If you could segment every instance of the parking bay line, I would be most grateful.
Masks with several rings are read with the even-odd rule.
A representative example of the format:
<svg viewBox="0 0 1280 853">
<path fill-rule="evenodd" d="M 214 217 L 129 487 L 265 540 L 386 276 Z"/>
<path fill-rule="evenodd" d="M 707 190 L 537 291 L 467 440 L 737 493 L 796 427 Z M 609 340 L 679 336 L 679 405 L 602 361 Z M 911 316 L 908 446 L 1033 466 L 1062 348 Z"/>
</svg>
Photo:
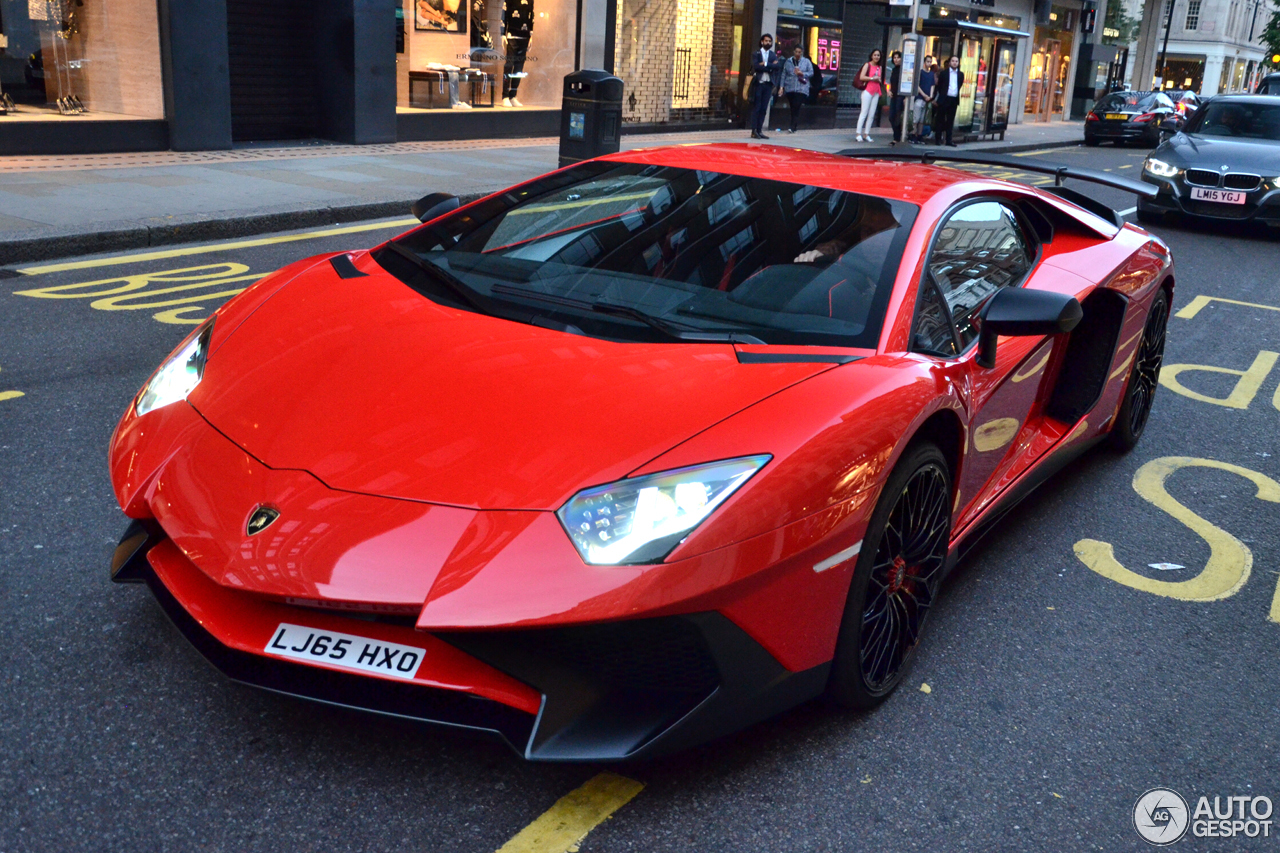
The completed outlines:
<svg viewBox="0 0 1280 853">
<path fill-rule="evenodd" d="M 496 853 L 564 853 L 575 850 L 588 833 L 637 795 L 644 787 L 643 783 L 605 771 L 592 778 L 578 788 L 562 797 L 545 812 L 502 846 Z"/>
<path fill-rule="evenodd" d="M 262 238 L 255 238 L 208 245 L 147 252 L 88 260 L 57 263 L 21 268 L 17 271 L 26 275 L 34 275 L 156 260 L 229 250 L 241 249 L 384 229 L 398 228 L 420 224 L 416 218 L 410 217 L 375 223 L 347 226 Z"/>
</svg>

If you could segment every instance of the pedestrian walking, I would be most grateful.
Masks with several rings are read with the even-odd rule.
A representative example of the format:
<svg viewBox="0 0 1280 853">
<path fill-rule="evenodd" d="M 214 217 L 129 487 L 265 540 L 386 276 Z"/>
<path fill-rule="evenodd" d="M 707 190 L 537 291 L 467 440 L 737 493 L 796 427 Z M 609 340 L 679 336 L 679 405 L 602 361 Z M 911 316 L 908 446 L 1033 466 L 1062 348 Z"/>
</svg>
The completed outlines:
<svg viewBox="0 0 1280 853">
<path fill-rule="evenodd" d="M 878 49 L 874 49 L 857 74 L 856 82 L 861 90 L 861 110 L 856 128 L 855 139 L 860 142 L 871 142 L 870 128 L 878 108 L 881 91 L 882 69 L 882 52 Z"/>
<path fill-rule="evenodd" d="M 752 130 L 751 139 L 765 139 L 769 138 L 763 133 L 763 125 L 777 86 L 775 79 L 779 71 L 777 54 L 773 49 L 773 36 L 766 33 L 761 37 L 759 49 L 753 54 L 753 78 L 751 86 L 751 95 L 752 107 L 751 124 Z"/>
<path fill-rule="evenodd" d="M 945 144 L 950 147 L 956 147 L 953 141 L 953 125 L 959 99 L 964 83 L 964 73 L 959 70 L 959 58 L 953 55 L 949 58 L 947 67 L 939 73 L 936 85 L 936 104 L 934 112 L 934 123 L 935 145 L 941 145 L 945 133 Z"/>
<path fill-rule="evenodd" d="M 934 58 L 930 55 L 926 55 L 922 62 L 922 69 L 918 78 L 913 107 L 913 134 L 909 141 L 921 144 L 924 140 L 924 120 L 927 107 L 935 101 L 936 72 L 934 68 Z"/>
<path fill-rule="evenodd" d="M 814 68 L 809 59 L 803 56 L 803 48 L 797 44 L 792 54 L 785 62 L 780 73 L 781 83 L 781 91 L 786 95 L 790 108 L 790 133 L 796 133 L 803 104 L 809 99 Z"/>
<path fill-rule="evenodd" d="M 902 140 L 902 117 L 906 98 L 899 93 L 901 83 L 902 61 L 902 52 L 895 49 L 891 54 L 891 65 L 889 79 L 889 93 L 890 103 L 889 116 L 892 132 L 891 146 L 895 145 Z"/>
</svg>

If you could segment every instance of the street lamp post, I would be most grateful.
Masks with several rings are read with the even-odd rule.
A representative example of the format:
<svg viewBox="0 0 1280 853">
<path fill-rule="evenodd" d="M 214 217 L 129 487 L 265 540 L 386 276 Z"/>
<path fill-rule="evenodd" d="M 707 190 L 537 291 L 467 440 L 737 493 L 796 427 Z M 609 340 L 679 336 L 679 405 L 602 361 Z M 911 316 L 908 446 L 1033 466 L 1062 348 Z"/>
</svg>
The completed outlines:
<svg viewBox="0 0 1280 853">
<path fill-rule="evenodd" d="M 1159 58 L 1158 65 L 1160 72 L 1160 89 L 1166 88 L 1164 85 L 1166 73 L 1166 54 L 1170 36 L 1175 0 L 1167 0 L 1169 6 L 1168 13 L 1166 20 L 1166 32 Z"/>
</svg>

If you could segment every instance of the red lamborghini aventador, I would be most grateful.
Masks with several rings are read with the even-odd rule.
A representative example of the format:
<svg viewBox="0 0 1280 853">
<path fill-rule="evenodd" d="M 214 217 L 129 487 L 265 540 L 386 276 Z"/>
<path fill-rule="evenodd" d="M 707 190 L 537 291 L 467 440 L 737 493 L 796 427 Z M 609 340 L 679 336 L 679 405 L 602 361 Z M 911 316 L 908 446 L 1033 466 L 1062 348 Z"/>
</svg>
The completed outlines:
<svg viewBox="0 0 1280 853">
<path fill-rule="evenodd" d="M 883 701 L 903 679 L 944 576 L 967 545 L 1052 472 L 1101 439 L 1127 450 L 1142 434 L 1156 390 L 1174 278 L 1168 247 L 1099 204 L 1064 188 L 1038 189 L 933 165 L 731 144 L 632 151 L 576 165 L 467 205 L 429 198 L 422 226 L 377 248 L 306 259 L 268 276 L 222 307 L 169 356 L 131 402 L 110 443 L 115 496 L 132 522 L 113 558 L 113 579 L 145 582 L 180 630 L 230 678 L 311 699 L 499 734 L 530 759 L 587 760 L 653 755 L 709 739 L 826 692 L 858 709 Z M 1058 169 L 1144 194 L 1152 188 L 1113 177 Z"/>
</svg>

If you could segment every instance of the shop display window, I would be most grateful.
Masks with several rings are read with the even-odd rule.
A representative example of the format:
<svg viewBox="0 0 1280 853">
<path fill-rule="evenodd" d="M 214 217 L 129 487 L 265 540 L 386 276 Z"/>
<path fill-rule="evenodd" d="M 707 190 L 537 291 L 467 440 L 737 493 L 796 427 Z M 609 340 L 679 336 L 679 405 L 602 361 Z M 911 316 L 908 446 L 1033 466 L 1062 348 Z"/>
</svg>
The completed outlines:
<svg viewBox="0 0 1280 853">
<path fill-rule="evenodd" d="M 624 81 L 623 122 L 641 124 L 716 120 L 739 113 L 743 103 L 743 32 L 750 29 L 743 0 L 610 0 L 617 3 L 614 73 Z"/>
<path fill-rule="evenodd" d="M 397 103 L 401 110 L 443 110 L 547 108 L 559 109 L 564 76 L 574 70 L 576 5 L 572 0 L 402 0 L 397 16 Z"/>
<path fill-rule="evenodd" d="M 164 113 L 157 8 L 156 3 L 145 0 L 0 0 L 0 123 L 29 120 L 163 119 Z"/>
</svg>

